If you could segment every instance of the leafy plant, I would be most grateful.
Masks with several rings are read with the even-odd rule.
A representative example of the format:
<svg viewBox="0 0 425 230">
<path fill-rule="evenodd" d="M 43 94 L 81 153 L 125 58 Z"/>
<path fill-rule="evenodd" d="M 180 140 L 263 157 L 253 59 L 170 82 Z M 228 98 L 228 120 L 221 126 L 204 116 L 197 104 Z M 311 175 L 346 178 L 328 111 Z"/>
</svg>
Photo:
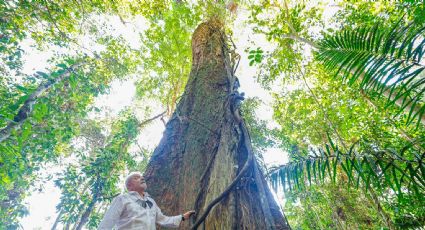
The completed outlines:
<svg viewBox="0 0 425 230">
<path fill-rule="evenodd" d="M 98 208 L 102 202 L 108 201 L 120 192 L 120 188 L 118 184 L 119 178 L 129 166 L 133 166 L 137 163 L 134 159 L 134 155 L 129 152 L 129 146 L 136 138 L 139 133 L 139 122 L 134 115 L 128 112 L 123 112 L 118 120 L 113 122 L 110 135 L 107 136 L 99 135 L 101 129 L 101 122 L 97 123 L 91 120 L 87 121 L 85 133 L 83 132 L 81 136 L 83 140 L 93 148 L 80 148 L 73 146 L 78 153 L 77 156 L 78 164 L 68 166 L 55 182 L 56 186 L 61 189 L 61 197 L 60 202 L 57 206 L 58 213 L 64 214 L 56 221 L 68 224 L 74 224 L 75 229 L 80 229 L 88 222 L 91 215 L 96 215 L 104 210 Z M 101 222 L 98 218 L 94 224 Z"/>
<path fill-rule="evenodd" d="M 406 26 L 402 26 L 398 22 L 393 28 L 387 31 L 382 29 L 379 24 L 372 27 L 366 27 L 354 29 L 345 29 L 338 32 L 334 35 L 327 35 L 319 44 L 319 49 L 316 56 L 318 60 L 322 62 L 328 70 L 335 71 L 335 75 L 341 75 L 343 79 L 351 85 L 358 81 L 362 89 L 379 97 L 384 95 L 387 99 L 387 106 L 397 104 L 400 108 L 400 112 L 407 109 L 408 111 L 408 124 L 416 119 L 418 126 L 425 112 L 425 106 L 423 98 L 425 91 L 425 79 L 423 76 L 425 66 L 422 60 L 425 50 L 425 27 L 420 28 L 416 28 L 410 24 Z"/>
<path fill-rule="evenodd" d="M 425 167 L 423 161 L 425 157 L 425 153 L 420 154 L 416 154 L 411 158 L 406 157 L 404 153 L 408 148 L 403 149 L 400 153 L 392 150 L 378 150 L 371 148 L 367 151 L 360 153 L 355 150 L 356 145 L 352 145 L 348 152 L 342 152 L 330 139 L 330 144 L 326 146 L 324 150 L 320 148 L 316 151 L 312 150 L 310 155 L 306 157 L 299 157 L 294 161 L 282 166 L 272 169 L 269 177 L 273 187 L 276 191 L 279 185 L 283 186 L 284 190 L 296 188 L 301 190 L 307 185 L 317 184 L 337 180 L 337 174 L 342 173 L 347 180 L 347 185 L 359 188 L 362 181 L 363 187 L 367 191 L 370 187 L 374 187 L 381 191 L 387 190 L 389 187 L 400 198 L 406 193 L 413 193 L 420 197 L 424 195 L 425 191 L 425 180 L 424 182 Z"/>
<path fill-rule="evenodd" d="M 256 63 L 261 63 L 261 62 L 263 59 L 263 49 L 262 51 L 260 47 L 259 47 L 255 50 L 250 50 L 249 53 L 248 59 L 250 60 L 249 65 L 251 66 L 255 64 Z"/>
</svg>

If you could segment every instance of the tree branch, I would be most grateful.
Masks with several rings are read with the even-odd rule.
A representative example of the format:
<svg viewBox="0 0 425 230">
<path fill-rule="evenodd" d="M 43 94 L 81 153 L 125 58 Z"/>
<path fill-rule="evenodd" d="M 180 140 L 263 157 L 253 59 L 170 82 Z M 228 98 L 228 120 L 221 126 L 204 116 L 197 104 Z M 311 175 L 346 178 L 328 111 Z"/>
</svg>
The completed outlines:
<svg viewBox="0 0 425 230">
<path fill-rule="evenodd" d="M 69 78 L 74 69 L 78 68 L 81 64 L 82 63 L 75 64 L 65 70 L 61 75 L 54 79 L 41 84 L 28 98 L 20 108 L 18 112 L 13 121 L 9 121 L 6 126 L 6 127 L 0 130 L 0 143 L 2 142 L 10 136 L 12 131 L 13 130 L 20 127 L 26 120 L 33 111 L 33 106 L 36 102 L 36 101 L 44 92 L 48 90 L 54 85 Z"/>
<path fill-rule="evenodd" d="M 328 114 L 322 105 L 319 101 L 317 96 L 316 95 L 310 87 L 307 82 L 305 76 L 305 74 L 302 70 L 301 72 L 301 76 L 304 82 L 304 83 L 310 92 L 317 104 L 320 108 L 324 114 L 327 121 L 329 125 L 334 131 L 345 150 L 348 150 L 348 148 L 345 143 L 345 142 L 339 133 L 336 127 L 332 121 L 329 117 Z"/>
<path fill-rule="evenodd" d="M 321 47 L 316 43 L 312 41 L 305 38 L 299 36 L 298 34 L 294 33 L 289 33 L 291 34 L 283 35 L 282 38 L 287 38 L 298 41 L 304 43 L 305 43 L 316 49 L 320 49 Z"/>
<path fill-rule="evenodd" d="M 139 125 L 139 127 L 142 127 L 156 119 L 161 117 L 161 118 L 165 115 L 166 111 L 163 112 L 157 115 L 146 120 L 141 122 Z"/>
</svg>

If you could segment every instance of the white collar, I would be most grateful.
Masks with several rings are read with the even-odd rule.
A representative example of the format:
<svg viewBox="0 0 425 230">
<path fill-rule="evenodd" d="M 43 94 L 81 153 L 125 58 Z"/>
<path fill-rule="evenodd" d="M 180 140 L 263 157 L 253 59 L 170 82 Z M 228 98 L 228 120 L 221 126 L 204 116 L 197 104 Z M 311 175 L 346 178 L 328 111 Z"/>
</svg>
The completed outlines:
<svg viewBox="0 0 425 230">
<path fill-rule="evenodd" d="M 146 200 L 149 196 L 150 199 L 150 195 L 146 192 L 144 192 L 144 196 L 143 197 L 136 191 L 129 191 L 128 194 L 129 194 L 136 197 L 138 199 L 144 200 L 143 199 L 145 198 Z"/>
</svg>

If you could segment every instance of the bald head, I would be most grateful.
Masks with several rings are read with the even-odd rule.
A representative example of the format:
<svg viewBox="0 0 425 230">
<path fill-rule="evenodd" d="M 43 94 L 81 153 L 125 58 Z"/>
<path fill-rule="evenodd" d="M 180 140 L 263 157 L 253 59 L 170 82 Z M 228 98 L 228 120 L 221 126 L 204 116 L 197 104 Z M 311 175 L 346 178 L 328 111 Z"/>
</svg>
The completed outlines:
<svg viewBox="0 0 425 230">
<path fill-rule="evenodd" d="M 125 185 L 127 190 L 130 191 L 144 192 L 144 191 L 147 187 L 145 180 L 143 176 L 140 172 L 131 172 L 127 177 L 125 181 Z"/>
</svg>

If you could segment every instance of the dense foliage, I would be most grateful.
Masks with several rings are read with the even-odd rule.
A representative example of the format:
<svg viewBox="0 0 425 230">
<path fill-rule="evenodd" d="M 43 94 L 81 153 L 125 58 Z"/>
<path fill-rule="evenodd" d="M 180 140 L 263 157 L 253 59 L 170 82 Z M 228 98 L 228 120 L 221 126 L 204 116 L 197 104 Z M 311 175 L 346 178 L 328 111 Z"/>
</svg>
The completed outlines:
<svg viewBox="0 0 425 230">
<path fill-rule="evenodd" d="M 424 101 L 423 97 L 424 65 L 423 58 L 424 44 L 423 21 L 419 19 L 424 12 L 423 3 L 397 1 L 393 4 L 383 2 L 349 1 L 327 6 L 336 10 L 330 18 L 322 3 L 312 2 L 285 2 L 281 5 L 266 3 L 252 8 L 252 22 L 259 22 L 256 30 L 267 35 L 269 40 L 278 44 L 276 49 L 265 55 L 267 61 L 260 63 L 259 81 L 267 88 L 279 82 L 283 87 L 275 91 L 274 116 L 281 126 L 280 136 L 283 147 L 289 152 L 292 159 L 289 164 L 274 168 L 271 173 L 271 181 L 275 188 L 296 189 L 286 194 L 300 198 L 294 203 L 287 202 L 289 219 L 297 217 L 293 228 L 367 228 L 386 227 L 391 229 L 422 226 L 424 214 L 423 206 L 424 180 L 423 163 L 425 143 L 423 121 Z M 331 205 L 331 215 L 321 221 L 332 225 L 317 225 L 309 221 L 311 217 L 301 218 L 306 207 L 321 206 L 322 199 L 311 199 L 307 194 L 318 189 L 325 191 L 328 183 L 344 184 L 350 188 L 345 193 L 353 192 L 363 193 L 372 200 L 383 221 L 379 223 L 371 221 L 367 226 L 359 227 L 358 222 L 337 215 L 345 204 Z M 315 214 L 320 216 L 326 210 L 317 208 Z M 419 60 L 408 63 L 413 56 Z M 276 11 L 279 6 L 285 10 Z M 373 216 L 372 209 L 369 214 Z"/>
<path fill-rule="evenodd" d="M 387 229 L 424 227 L 425 217 L 425 167 L 423 162 L 425 155 L 425 83 L 425 4 L 420 1 L 308 1 L 203 1 L 197 3 L 182 1 L 102 1 L 14 0 L 0 2 L 0 229 L 18 229 L 20 218 L 29 214 L 23 200 L 33 192 L 36 184 L 47 183 L 41 174 L 49 174 L 50 165 L 61 165 L 61 173 L 50 176 L 61 191 L 54 227 L 95 229 L 112 197 L 122 191 L 122 176 L 131 170 L 144 171 L 151 149 L 139 146 L 140 135 L 151 122 L 171 116 L 185 88 L 190 71 L 191 55 L 190 37 L 197 25 L 206 18 L 219 17 L 226 23 L 229 34 L 241 24 L 252 33 L 263 35 L 267 41 L 249 40 L 251 48 L 241 55 L 248 65 L 257 68 L 256 80 L 273 98 L 268 108 L 273 110 L 273 125 L 260 117 L 264 104 L 261 98 L 248 98 L 241 109 L 248 123 L 254 148 L 259 159 L 270 147 L 279 148 L 289 155 L 290 162 L 285 165 L 265 169 L 273 186 L 281 196 L 283 190 L 286 200 L 285 213 L 293 229 Z M 113 116 L 95 103 L 96 98 L 109 94 L 112 84 L 121 81 L 134 81 L 136 92 L 131 105 Z M 26 58 L 33 53 L 41 53 L 40 59 L 47 59 L 45 66 L 37 65 L 32 73 L 25 68 L 32 63 Z"/>
</svg>

